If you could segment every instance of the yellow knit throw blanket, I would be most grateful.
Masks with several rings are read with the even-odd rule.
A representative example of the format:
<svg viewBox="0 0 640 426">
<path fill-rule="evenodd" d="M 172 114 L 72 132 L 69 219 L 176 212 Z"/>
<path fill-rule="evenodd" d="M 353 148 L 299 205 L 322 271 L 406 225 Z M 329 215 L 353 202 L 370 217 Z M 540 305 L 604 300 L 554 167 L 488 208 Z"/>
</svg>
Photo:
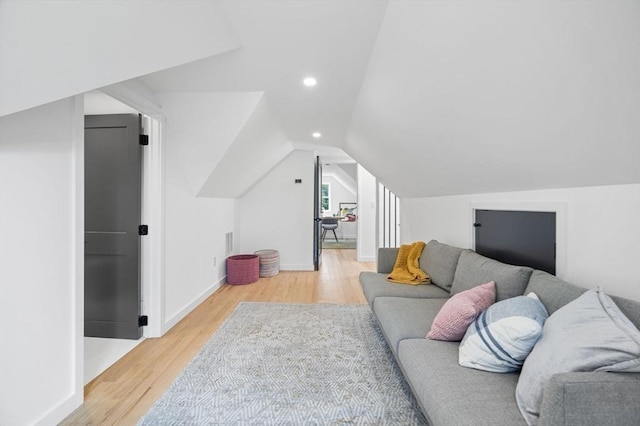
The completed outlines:
<svg viewBox="0 0 640 426">
<path fill-rule="evenodd" d="M 401 245 L 397 257 L 393 270 L 387 278 L 388 281 L 396 283 L 415 285 L 430 283 L 430 277 L 419 267 L 419 259 L 426 244 L 423 242 L 414 242 L 413 244 Z"/>
</svg>

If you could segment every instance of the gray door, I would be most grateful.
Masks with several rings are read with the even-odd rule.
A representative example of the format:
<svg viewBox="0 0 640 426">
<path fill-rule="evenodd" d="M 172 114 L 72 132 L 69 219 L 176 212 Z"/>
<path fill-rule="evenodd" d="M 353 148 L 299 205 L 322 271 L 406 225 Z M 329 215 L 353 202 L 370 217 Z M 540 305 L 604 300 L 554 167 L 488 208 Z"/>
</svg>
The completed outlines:
<svg viewBox="0 0 640 426">
<path fill-rule="evenodd" d="M 478 209 L 475 215 L 475 249 L 477 253 L 500 261 L 508 264 L 526 266 L 548 272 L 555 275 L 556 271 L 556 212 L 520 211 L 483 210 Z"/>
<path fill-rule="evenodd" d="M 142 334 L 138 324 L 141 302 L 140 277 L 140 237 L 138 233 L 141 214 L 141 146 L 139 142 L 141 130 L 141 116 L 134 114 L 118 114 L 114 115 L 85 115 L 85 326 L 85 336 L 133 339 L 139 339 Z"/>
<path fill-rule="evenodd" d="M 322 262 L 322 241 L 321 237 L 322 227 L 322 206 L 321 202 L 322 190 L 322 166 L 320 162 L 320 157 L 316 156 L 314 175 L 314 247 L 313 251 L 314 257 L 314 270 L 318 271 Z"/>
</svg>

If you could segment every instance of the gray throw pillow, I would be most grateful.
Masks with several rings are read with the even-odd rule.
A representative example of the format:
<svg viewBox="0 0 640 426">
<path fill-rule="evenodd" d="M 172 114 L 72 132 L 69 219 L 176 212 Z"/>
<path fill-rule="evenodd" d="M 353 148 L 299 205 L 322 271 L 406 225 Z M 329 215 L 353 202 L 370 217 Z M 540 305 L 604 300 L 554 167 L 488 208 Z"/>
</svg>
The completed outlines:
<svg viewBox="0 0 640 426">
<path fill-rule="evenodd" d="M 620 372 L 640 372 L 640 332 L 605 293 L 598 288 L 587 292 L 558 310 L 546 320 L 541 337 L 524 363 L 516 390 L 516 399 L 521 413 L 529 425 L 537 425 L 543 396 L 544 386 L 553 375 L 558 373 L 603 371 Z"/>
</svg>

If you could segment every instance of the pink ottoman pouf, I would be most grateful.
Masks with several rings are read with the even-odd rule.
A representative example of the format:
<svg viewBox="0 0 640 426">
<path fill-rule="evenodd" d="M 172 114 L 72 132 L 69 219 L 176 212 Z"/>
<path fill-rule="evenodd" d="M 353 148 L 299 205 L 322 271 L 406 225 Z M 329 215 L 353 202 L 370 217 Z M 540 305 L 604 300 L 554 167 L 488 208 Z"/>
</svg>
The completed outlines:
<svg viewBox="0 0 640 426">
<path fill-rule="evenodd" d="M 227 279 L 227 283 L 235 285 L 251 284 L 259 280 L 259 255 L 235 255 L 229 257 L 226 259 Z"/>
</svg>

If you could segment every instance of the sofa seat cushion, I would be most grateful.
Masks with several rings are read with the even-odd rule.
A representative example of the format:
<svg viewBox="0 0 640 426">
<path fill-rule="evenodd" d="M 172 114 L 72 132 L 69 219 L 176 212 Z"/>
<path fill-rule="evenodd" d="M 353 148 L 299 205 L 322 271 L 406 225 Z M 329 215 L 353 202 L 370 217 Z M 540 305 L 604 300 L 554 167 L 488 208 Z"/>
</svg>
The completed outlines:
<svg viewBox="0 0 640 426">
<path fill-rule="evenodd" d="M 424 339 L 435 317 L 446 301 L 446 299 L 425 299 L 394 297 L 379 297 L 374 300 L 373 310 L 377 318 L 382 330 L 393 353 L 397 356 L 398 343 L 404 339 L 419 338 Z"/>
<path fill-rule="evenodd" d="M 412 390 L 431 426 L 477 426 L 481 425 L 494 426 L 514 426 L 527 424 L 518 409 L 515 397 L 515 391 L 518 378 L 518 373 L 508 373 L 500 374 L 465 368 L 458 365 L 458 343 L 419 339 L 406 339 L 399 342 L 397 359 Z"/>
<path fill-rule="evenodd" d="M 361 272 L 359 279 L 365 296 L 372 307 L 374 300 L 378 297 L 395 297 L 418 298 L 434 298 L 443 299 L 449 297 L 449 292 L 430 284 L 417 286 L 391 283 L 386 280 L 386 274 L 377 273 L 369 271 Z"/>
<path fill-rule="evenodd" d="M 470 250 L 463 250 L 460 256 L 456 270 L 451 290 L 452 295 L 490 281 L 494 281 L 496 285 L 496 300 L 500 301 L 523 294 L 528 283 L 533 270 L 527 267 L 508 265 L 480 255 Z"/>
</svg>

